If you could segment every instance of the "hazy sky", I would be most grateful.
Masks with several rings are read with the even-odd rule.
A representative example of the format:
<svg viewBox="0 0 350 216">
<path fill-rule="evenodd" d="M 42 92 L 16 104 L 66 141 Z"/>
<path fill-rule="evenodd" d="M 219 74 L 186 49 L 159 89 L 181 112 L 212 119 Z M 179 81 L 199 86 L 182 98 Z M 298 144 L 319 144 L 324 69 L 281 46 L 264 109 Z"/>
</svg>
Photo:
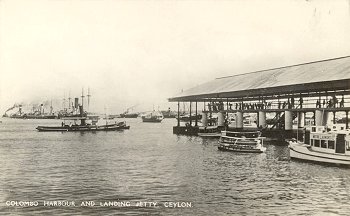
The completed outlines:
<svg viewBox="0 0 350 216">
<path fill-rule="evenodd" d="M 15 103 L 37 103 L 53 99 L 57 110 L 64 93 L 71 91 L 71 97 L 80 95 L 82 87 L 91 89 L 93 108 L 100 112 L 106 106 L 112 113 L 117 113 L 134 104 L 140 104 L 139 109 L 152 109 L 153 104 L 162 108 L 169 107 L 165 99 L 175 95 L 181 91 L 218 77 L 304 62 L 349 55 L 350 43 L 350 4 L 348 0 L 330 1 L 274 0 L 258 1 L 182 1 L 142 1 L 64 0 L 32 1 L 0 0 L 0 114 Z"/>
</svg>

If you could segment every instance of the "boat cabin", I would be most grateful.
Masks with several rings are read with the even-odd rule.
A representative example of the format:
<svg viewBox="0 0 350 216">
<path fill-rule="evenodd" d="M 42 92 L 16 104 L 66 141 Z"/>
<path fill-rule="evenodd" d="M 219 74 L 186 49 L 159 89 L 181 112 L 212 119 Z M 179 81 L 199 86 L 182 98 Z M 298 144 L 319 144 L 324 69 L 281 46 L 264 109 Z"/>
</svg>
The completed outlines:
<svg viewBox="0 0 350 216">
<path fill-rule="evenodd" d="M 334 153 L 339 154 L 343 154 L 350 155 L 350 131 L 346 130 L 340 130 L 336 127 L 330 127 L 330 128 L 323 126 L 312 126 L 309 135 L 306 131 L 305 136 L 305 144 L 309 144 L 312 150 L 320 152 L 334 154 Z"/>
<path fill-rule="evenodd" d="M 235 137 L 242 138 L 240 137 L 251 138 L 257 138 L 261 136 L 261 132 L 260 131 L 248 132 L 240 132 L 226 131 L 222 131 L 222 135 L 225 136 L 231 137 Z"/>
</svg>

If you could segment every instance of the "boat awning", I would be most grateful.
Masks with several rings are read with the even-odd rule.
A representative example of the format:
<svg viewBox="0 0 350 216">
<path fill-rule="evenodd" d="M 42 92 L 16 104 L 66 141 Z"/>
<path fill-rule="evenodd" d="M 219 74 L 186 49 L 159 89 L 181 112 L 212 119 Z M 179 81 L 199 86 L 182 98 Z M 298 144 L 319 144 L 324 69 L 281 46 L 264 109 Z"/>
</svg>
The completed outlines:
<svg viewBox="0 0 350 216">
<path fill-rule="evenodd" d="M 343 91 L 350 89 L 350 56 L 300 64 L 253 72 L 226 77 L 222 77 L 187 90 L 167 100 L 171 102 L 180 101 L 203 101 L 208 99 L 255 97 L 278 94 L 291 94 L 316 92 L 325 91 Z"/>
</svg>

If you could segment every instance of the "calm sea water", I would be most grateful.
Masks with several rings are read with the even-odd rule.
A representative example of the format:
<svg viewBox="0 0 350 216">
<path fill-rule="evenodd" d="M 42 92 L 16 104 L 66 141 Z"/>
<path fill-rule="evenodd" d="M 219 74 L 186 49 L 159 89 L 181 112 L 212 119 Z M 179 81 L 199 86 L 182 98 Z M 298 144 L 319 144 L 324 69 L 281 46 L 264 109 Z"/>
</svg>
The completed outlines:
<svg viewBox="0 0 350 216">
<path fill-rule="evenodd" d="M 172 135 L 172 126 L 176 124 L 175 119 L 166 119 L 161 123 L 142 123 L 140 119 L 126 119 L 132 129 L 119 132 L 73 133 L 48 132 L 42 134 L 34 129 L 38 125 L 60 125 L 60 120 L 25 120 L 3 119 L 0 125 L 0 214 L 25 215 L 114 215 L 118 214 L 135 215 L 153 214 L 180 215 L 223 215 L 227 214 L 252 215 L 350 215 L 350 169 L 289 161 L 289 152 L 287 146 L 267 143 L 267 152 L 263 154 L 243 154 L 217 151 L 217 139 L 205 139 L 198 137 Z M 43 206 L 43 201 L 75 201 L 76 207 L 55 207 Z M 38 201 L 39 207 L 17 207 L 5 205 L 10 201 Z M 103 207 L 98 203 L 106 201 L 131 202 L 131 207 Z M 164 206 L 167 202 L 191 202 L 192 208 L 168 208 Z M 146 202 L 158 202 L 157 207 L 138 207 L 133 205 L 139 201 Z M 80 207 L 82 201 L 94 201 L 96 205 L 91 207 Z"/>
</svg>

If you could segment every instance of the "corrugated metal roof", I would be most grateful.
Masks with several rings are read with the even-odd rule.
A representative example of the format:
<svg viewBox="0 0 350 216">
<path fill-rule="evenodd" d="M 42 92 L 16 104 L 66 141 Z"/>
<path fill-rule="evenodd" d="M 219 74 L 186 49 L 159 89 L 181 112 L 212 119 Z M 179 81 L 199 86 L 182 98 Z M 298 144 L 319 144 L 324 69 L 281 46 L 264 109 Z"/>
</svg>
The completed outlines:
<svg viewBox="0 0 350 216">
<path fill-rule="evenodd" d="M 235 96 L 234 92 L 246 92 L 246 93 L 262 89 L 266 90 L 269 89 L 273 89 L 278 92 L 284 89 L 280 87 L 301 85 L 306 88 L 313 83 L 336 81 L 342 80 L 346 81 L 348 86 L 350 83 L 350 56 L 319 61 L 283 67 L 266 70 L 263 70 L 254 72 L 219 78 L 187 90 L 176 96 L 169 99 L 171 101 L 181 101 L 189 98 L 196 99 L 207 97 L 218 97 L 220 93 L 230 93 L 230 95 Z"/>
</svg>

